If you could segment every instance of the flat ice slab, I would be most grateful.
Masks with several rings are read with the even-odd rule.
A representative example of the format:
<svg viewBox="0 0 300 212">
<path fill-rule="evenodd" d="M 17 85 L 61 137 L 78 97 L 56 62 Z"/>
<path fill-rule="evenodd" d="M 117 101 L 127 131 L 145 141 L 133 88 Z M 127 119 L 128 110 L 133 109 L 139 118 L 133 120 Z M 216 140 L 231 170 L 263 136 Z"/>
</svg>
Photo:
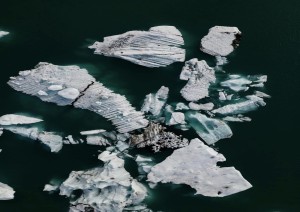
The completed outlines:
<svg viewBox="0 0 300 212">
<path fill-rule="evenodd" d="M 152 167 L 150 172 L 148 175 L 148 180 L 152 183 L 157 183 L 159 182 L 164 183 L 187 184 L 196 190 L 196 194 L 213 197 L 222 197 L 237 193 L 251 188 L 252 186 L 248 181 L 244 179 L 240 172 L 233 167 L 226 167 L 222 168 L 217 166 L 217 162 L 221 162 L 226 160 L 225 157 L 206 145 L 198 139 L 193 139 L 188 146 L 182 148 L 174 151 L 172 155 L 167 158 L 162 162 Z"/>
<path fill-rule="evenodd" d="M 12 189 L 14 188 L 12 188 L 6 184 L 0 182 L 0 200 L 9 200 L 14 199 L 14 195 L 15 191 Z"/>
<path fill-rule="evenodd" d="M 148 67 L 163 67 L 171 64 L 175 62 L 183 62 L 185 59 L 185 50 L 179 47 L 185 44 L 181 34 L 179 30 L 172 26 L 157 26 L 149 29 L 149 31 L 130 31 L 123 34 L 105 37 L 103 42 L 96 42 L 88 48 L 95 49 L 95 54 L 98 54 L 106 56 L 120 58 L 131 62 L 140 65 Z"/>
<path fill-rule="evenodd" d="M 87 70 L 76 66 L 59 66 L 48 63 L 40 63 L 33 69 L 19 72 L 19 76 L 11 78 L 8 83 L 14 89 L 30 95 L 36 96 L 42 100 L 42 101 L 55 103 L 60 106 L 71 105 L 77 108 L 86 109 L 94 112 L 112 121 L 113 124 L 117 127 L 118 131 L 122 133 L 129 132 L 136 129 L 143 128 L 148 125 L 148 121 L 144 117 L 142 112 L 138 111 L 128 102 L 124 96 L 114 93 L 95 80 L 95 78 L 88 74 Z M 42 91 L 48 94 L 46 95 L 38 95 Z"/>
<path fill-rule="evenodd" d="M 180 92 L 183 98 L 184 98 L 188 101 L 197 101 L 203 98 L 208 96 L 209 94 L 208 90 L 211 83 L 215 82 L 216 79 L 214 69 L 208 66 L 208 65 L 204 60 L 198 61 L 199 60 L 195 58 L 185 62 L 184 66 L 180 75 L 180 79 L 183 80 L 188 80 L 187 84 L 186 84 Z"/>
<path fill-rule="evenodd" d="M 238 42 L 240 38 L 241 34 L 241 33 L 237 27 L 217 26 L 216 26 L 209 29 L 209 33 L 206 36 L 201 39 L 201 50 L 206 53 L 215 56 L 226 56 L 233 52 L 234 48 L 238 46 Z"/>
<path fill-rule="evenodd" d="M 31 124 L 41 122 L 44 120 L 40 119 L 27 116 L 21 115 L 12 114 L 8 114 L 0 117 L 0 125 L 7 126 L 5 125 L 10 125 L 27 124 Z"/>
</svg>

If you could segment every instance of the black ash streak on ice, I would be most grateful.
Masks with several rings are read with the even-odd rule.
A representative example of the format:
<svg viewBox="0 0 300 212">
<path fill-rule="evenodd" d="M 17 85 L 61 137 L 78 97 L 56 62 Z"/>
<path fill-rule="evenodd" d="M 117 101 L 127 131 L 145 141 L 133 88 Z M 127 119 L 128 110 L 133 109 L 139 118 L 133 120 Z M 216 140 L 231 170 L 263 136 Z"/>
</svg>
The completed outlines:
<svg viewBox="0 0 300 212">
<path fill-rule="evenodd" d="M 232 133 L 226 122 L 231 121 L 250 121 L 251 119 L 240 114 L 265 106 L 264 98 L 271 97 L 260 91 L 254 91 L 254 94 L 241 97 L 235 93 L 250 89 L 263 87 L 268 77 L 259 75 L 244 77 L 237 75 L 230 75 L 223 73 L 226 79 L 215 88 L 209 86 L 216 81 L 215 70 L 222 70 L 222 66 L 228 62 L 225 57 L 232 52 L 238 45 L 241 33 L 236 27 L 224 27 L 218 26 L 210 29 L 208 35 L 201 40 L 201 50 L 216 57 L 218 65 L 214 68 L 209 67 L 204 60 L 200 61 L 196 58 L 186 61 L 180 76 L 181 81 L 186 79 L 187 83 L 181 91 L 183 97 L 188 103 L 177 102 L 176 106 L 167 104 L 169 88 L 162 86 L 157 93 L 151 93 L 146 96 L 141 112 L 132 107 L 125 97 L 114 93 L 93 79 L 85 69 L 81 69 L 77 66 L 58 66 L 47 63 L 41 63 L 33 70 L 20 72 L 20 76 L 11 78 L 8 84 L 16 90 L 39 97 L 43 101 L 51 102 L 61 105 L 70 105 L 95 112 L 112 121 L 115 126 L 119 129 L 119 133 L 102 130 L 87 131 L 80 133 L 86 136 L 87 144 L 99 145 L 116 144 L 109 147 L 98 158 L 104 162 L 103 168 L 96 168 L 85 171 L 72 172 L 67 180 L 60 185 L 47 184 L 44 190 L 50 192 L 60 190 L 61 195 L 71 196 L 74 190 L 82 190 L 84 194 L 80 195 L 76 201 L 71 203 L 70 209 L 76 211 L 84 211 L 88 209 L 99 210 L 104 207 L 108 210 L 118 211 L 129 210 L 151 211 L 142 203 L 148 192 L 142 184 L 133 179 L 124 168 L 124 157 L 134 157 L 127 154 L 129 146 L 126 141 L 139 148 L 151 146 L 155 152 L 165 148 L 177 149 L 161 163 L 155 165 L 151 158 L 147 158 L 141 155 L 135 157 L 142 178 L 147 178 L 151 188 L 158 182 L 164 183 L 171 182 L 178 184 L 187 184 L 196 190 L 198 194 L 214 197 L 221 197 L 233 194 L 251 188 L 251 184 L 233 167 L 218 167 L 217 162 L 226 160 L 224 156 L 211 148 L 198 139 L 188 140 L 166 130 L 165 125 L 174 126 L 185 131 L 193 128 L 202 139 L 208 144 L 213 144 L 221 139 L 231 137 Z M 181 33 L 174 27 L 170 26 L 151 27 L 149 31 L 131 31 L 121 35 L 106 37 L 103 43 L 97 42 L 91 47 L 95 49 L 95 54 L 121 58 L 145 67 L 158 67 L 185 61 L 185 50 L 179 47 L 184 44 Z M 58 84 L 67 89 L 77 89 L 80 93 L 74 100 L 62 98 L 58 91 L 48 90 L 49 86 Z M 209 96 L 212 91 L 220 99 L 210 99 L 215 102 L 201 103 L 202 99 Z M 63 143 L 77 144 L 82 142 L 75 141 L 70 134 Z M 206 180 L 216 179 L 214 183 L 207 185 Z M 53 141 L 50 136 L 44 143 L 48 144 Z M 0 125 L 0 134 L 6 128 Z M 107 197 L 104 204 L 104 192 Z M 143 112 L 148 115 L 145 120 Z M 88 85 L 85 79 L 90 79 Z M 215 109 L 215 105 L 222 106 Z M 72 72 L 76 71 L 76 77 Z"/>
</svg>

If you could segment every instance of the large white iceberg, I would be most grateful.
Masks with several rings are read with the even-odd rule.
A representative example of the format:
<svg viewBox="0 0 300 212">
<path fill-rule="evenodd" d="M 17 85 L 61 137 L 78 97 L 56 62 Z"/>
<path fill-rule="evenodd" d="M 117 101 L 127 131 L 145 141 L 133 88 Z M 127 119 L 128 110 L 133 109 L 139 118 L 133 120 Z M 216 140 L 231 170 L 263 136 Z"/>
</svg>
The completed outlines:
<svg viewBox="0 0 300 212">
<path fill-rule="evenodd" d="M 216 26 L 209 29 L 209 33 L 204 37 L 201 40 L 201 50 L 206 53 L 215 56 L 226 56 L 229 54 L 238 46 L 240 37 L 241 37 L 241 33 L 237 27 L 217 26 Z"/>
<path fill-rule="evenodd" d="M 179 30 L 172 26 L 157 26 L 149 29 L 149 31 L 130 31 L 123 34 L 105 37 L 103 42 L 96 42 L 88 48 L 95 49 L 95 54 L 105 55 L 106 56 L 120 58 L 124 59 L 136 64 L 148 67 L 161 67 L 169 65 L 175 62 L 183 62 L 185 59 L 185 50 L 179 47 L 185 44 L 181 34 Z"/>
<path fill-rule="evenodd" d="M 186 84 L 180 92 L 183 97 L 184 98 L 188 101 L 197 101 L 209 95 L 208 89 L 211 83 L 215 82 L 216 79 L 214 70 L 210 67 L 207 64 L 204 60 L 198 61 L 199 60 L 195 58 L 186 62 L 184 66 L 180 75 L 180 79 L 183 80 L 188 80 L 187 84 Z"/>
<path fill-rule="evenodd" d="M 213 197 L 222 197 L 237 193 L 251 188 L 252 186 L 248 181 L 244 179 L 240 172 L 233 167 L 226 167 L 222 168 L 216 165 L 218 162 L 222 162 L 226 160 L 225 157 L 206 145 L 198 139 L 193 139 L 188 146 L 182 148 L 174 151 L 172 155 L 167 158 L 162 162 L 152 167 L 150 172 L 148 175 L 148 180 L 152 183 L 157 183 L 159 182 L 164 183 L 187 184 L 196 190 L 196 194 Z"/>
<path fill-rule="evenodd" d="M 118 131 L 122 133 L 127 132 L 147 126 L 148 122 L 144 117 L 142 112 L 138 111 L 128 102 L 124 96 L 114 93 L 105 87 L 100 83 L 95 81 L 95 78 L 88 74 L 87 69 L 82 69 L 77 66 L 59 66 L 48 63 L 39 63 L 35 68 L 35 69 L 19 72 L 19 76 L 11 78 L 11 80 L 7 83 L 14 89 L 31 95 L 39 97 L 42 101 L 55 103 L 60 106 L 71 105 L 75 107 L 92 111 L 99 114 L 112 121 L 113 124 L 117 127 Z M 39 95 L 39 91 L 45 91 L 48 95 Z M 63 88 L 63 90 L 59 90 L 58 87 Z"/>
</svg>

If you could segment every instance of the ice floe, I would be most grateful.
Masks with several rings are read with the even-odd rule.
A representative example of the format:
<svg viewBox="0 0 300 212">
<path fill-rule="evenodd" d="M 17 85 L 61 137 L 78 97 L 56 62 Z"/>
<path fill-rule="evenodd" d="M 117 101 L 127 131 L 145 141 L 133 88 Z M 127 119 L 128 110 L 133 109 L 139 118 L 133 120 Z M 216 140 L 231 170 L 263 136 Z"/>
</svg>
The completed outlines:
<svg viewBox="0 0 300 212">
<path fill-rule="evenodd" d="M 21 72 L 19 72 L 19 76 L 10 79 L 8 83 L 11 87 L 18 91 L 35 96 L 39 97 L 42 101 L 55 103 L 61 106 L 68 105 L 72 105 L 77 108 L 86 109 L 95 112 L 108 119 L 114 124 L 121 133 L 127 132 L 147 126 L 148 122 L 144 117 L 142 112 L 136 111 L 126 99 L 125 97 L 114 93 L 95 80 L 91 75 L 89 75 L 86 69 L 82 69 L 77 66 L 59 66 L 48 63 L 39 63 L 34 69 Z M 40 90 L 41 91 L 47 92 L 48 95 L 39 95 Z M 58 85 L 61 85 L 65 89 L 61 90 L 58 90 Z M 52 86 L 56 86 L 54 88 L 48 89 Z"/>
<path fill-rule="evenodd" d="M 9 34 L 9 32 L 3 31 L 0 30 L 0 38 L 1 38 Z"/>
<path fill-rule="evenodd" d="M 29 124 L 31 124 L 41 122 L 44 120 L 36 118 L 35 118 L 27 116 L 21 115 L 11 114 L 7 114 L 0 117 L 0 125 L 6 126 L 9 125 Z"/>
<path fill-rule="evenodd" d="M 154 183 L 164 183 L 187 184 L 196 190 L 196 194 L 213 197 L 222 197 L 237 193 L 251 188 L 252 186 L 248 181 L 244 179 L 240 172 L 233 167 L 226 167 L 222 168 L 217 165 L 217 162 L 222 162 L 226 160 L 225 157 L 206 145 L 198 139 L 193 139 L 188 146 L 175 150 L 172 155 L 167 158 L 162 162 L 152 167 L 150 172 L 148 175 L 148 181 Z"/>
<path fill-rule="evenodd" d="M 204 37 L 201 40 L 201 50 L 206 53 L 215 56 L 226 56 L 228 55 L 238 46 L 241 35 L 241 33 L 237 27 L 217 26 L 216 26 L 209 29 L 209 33 Z"/>
<path fill-rule="evenodd" d="M 178 29 L 172 26 L 157 26 L 149 29 L 149 31 L 130 31 L 123 34 L 105 37 L 103 42 L 96 42 L 88 48 L 95 49 L 95 54 L 105 55 L 106 56 L 120 58 L 131 62 L 140 65 L 148 67 L 161 67 L 169 65 L 175 62 L 183 62 L 185 59 L 185 50 L 179 47 L 185 44 L 181 34 Z"/>
<path fill-rule="evenodd" d="M 221 139 L 228 138 L 230 138 L 233 134 L 230 128 L 226 123 L 221 120 L 213 118 L 210 118 L 198 112 L 190 112 L 186 113 L 186 118 L 190 126 L 195 129 L 196 133 L 208 144 L 213 144 Z"/>
<path fill-rule="evenodd" d="M 168 98 L 169 90 L 169 88 L 162 86 L 155 94 L 151 93 L 147 95 L 142 106 L 141 111 L 148 113 L 150 113 L 154 116 L 158 116 L 161 115 L 163 107 L 165 104 Z"/>
<path fill-rule="evenodd" d="M 208 89 L 211 83 L 215 82 L 216 79 L 214 70 L 210 67 L 207 64 L 204 60 L 198 61 L 199 60 L 195 58 L 186 62 L 184 66 L 180 75 L 180 79 L 183 80 L 188 80 L 187 84 L 185 85 L 181 91 L 180 91 L 182 96 L 188 101 L 197 101 L 209 95 Z"/>
<path fill-rule="evenodd" d="M 9 200 L 14 199 L 14 193 L 15 193 L 14 189 L 9 186 L 6 184 L 0 182 L 0 200 Z"/>
</svg>

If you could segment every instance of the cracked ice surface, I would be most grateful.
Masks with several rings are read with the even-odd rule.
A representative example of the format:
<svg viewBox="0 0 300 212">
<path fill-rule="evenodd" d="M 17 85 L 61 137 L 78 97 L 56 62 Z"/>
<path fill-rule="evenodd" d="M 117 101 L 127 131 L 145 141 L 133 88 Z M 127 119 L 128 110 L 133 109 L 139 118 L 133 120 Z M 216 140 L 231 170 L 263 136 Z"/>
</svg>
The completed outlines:
<svg viewBox="0 0 300 212">
<path fill-rule="evenodd" d="M 78 108 L 90 110 L 103 116 L 111 121 L 117 127 L 118 131 L 122 133 L 127 132 L 147 126 L 148 122 L 144 117 L 142 112 L 136 111 L 126 99 L 125 97 L 114 93 L 95 80 L 91 75 L 89 75 L 86 69 L 82 69 L 77 66 L 59 66 L 48 63 L 39 63 L 33 70 L 21 71 L 17 77 L 12 77 L 8 83 L 11 87 L 18 91 L 35 96 L 39 97 L 42 101 L 55 103 L 61 106 L 72 105 Z M 38 95 L 42 91 L 48 94 L 46 95 Z M 60 88 L 64 88 L 61 91 Z"/>
</svg>

